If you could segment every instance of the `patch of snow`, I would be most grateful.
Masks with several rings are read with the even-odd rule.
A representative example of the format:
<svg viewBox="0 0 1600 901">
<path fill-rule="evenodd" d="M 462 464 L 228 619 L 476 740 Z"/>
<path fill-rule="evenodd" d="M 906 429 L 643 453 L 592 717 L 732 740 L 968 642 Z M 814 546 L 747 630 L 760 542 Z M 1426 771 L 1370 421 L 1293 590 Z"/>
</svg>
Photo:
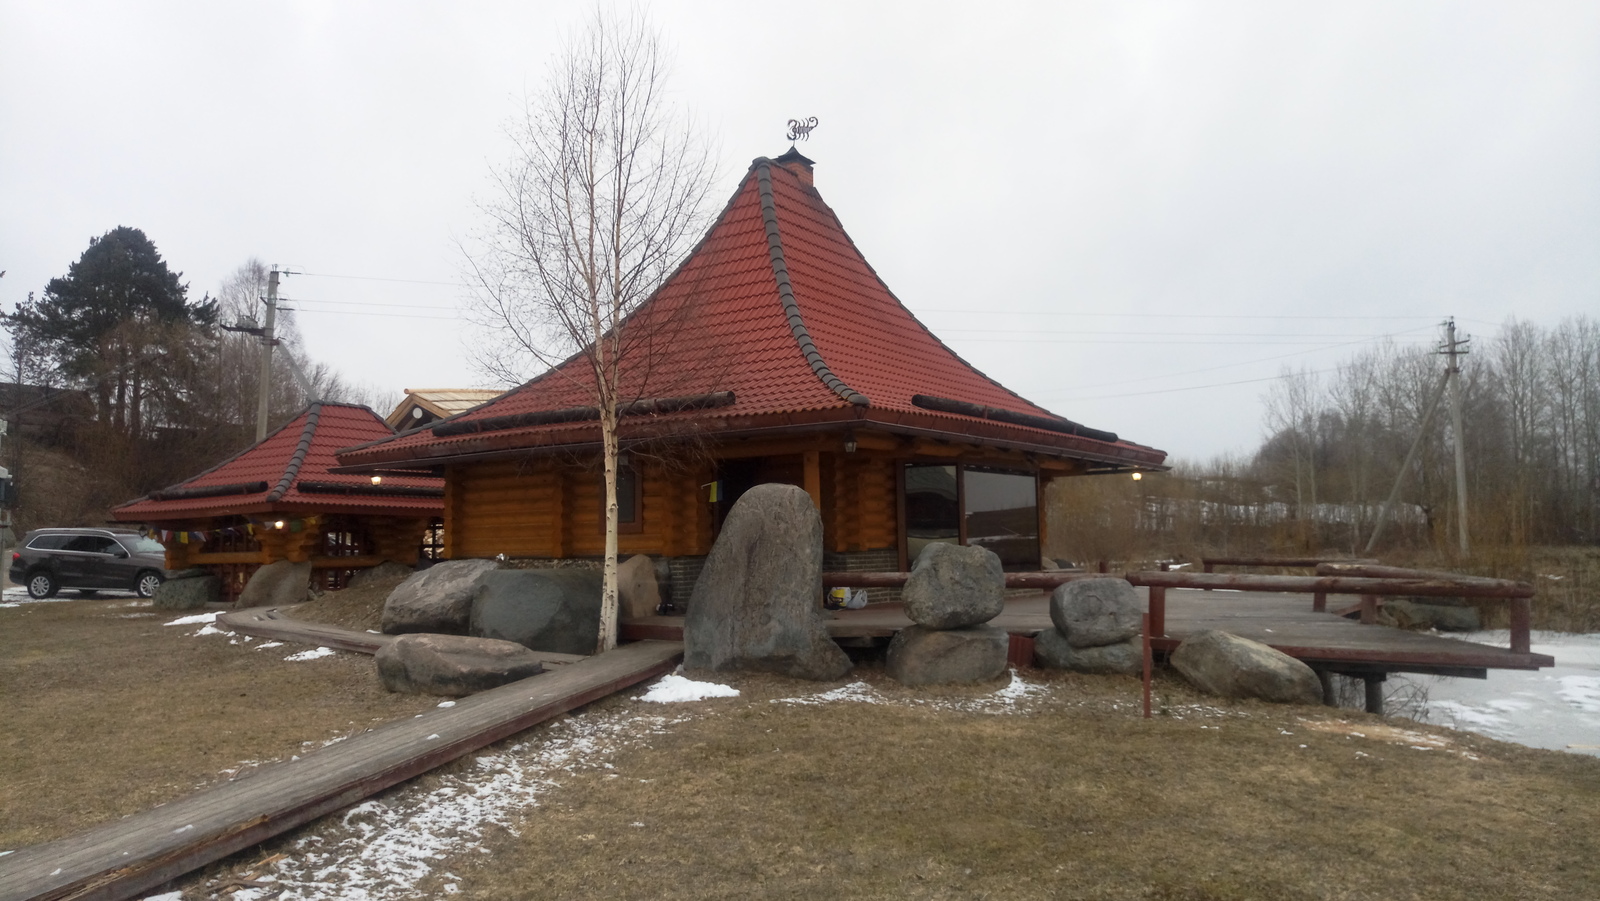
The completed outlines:
<svg viewBox="0 0 1600 901">
<path fill-rule="evenodd" d="M 450 708 L 456 706 L 457 701 L 449 700 L 439 702 L 436 706 L 440 708 Z"/>
<path fill-rule="evenodd" d="M 192 634 L 196 637 L 207 635 L 229 634 L 223 630 L 219 629 L 214 625 L 208 623 L 199 630 Z M 171 626 L 171 623 L 166 624 Z"/>
<path fill-rule="evenodd" d="M 839 702 L 850 702 L 880 704 L 888 703 L 886 699 L 869 684 L 865 682 L 858 681 L 839 688 L 813 695 L 772 700 L 772 703 L 782 703 L 804 705 L 818 705 Z"/>
<path fill-rule="evenodd" d="M 516 832 L 516 818 L 537 803 L 563 774 L 600 769 L 608 757 L 694 717 L 668 717 L 631 710 L 578 715 L 540 727 L 533 738 L 474 759 L 474 766 L 458 774 L 440 775 L 428 790 L 421 781 L 409 783 L 305 828 L 285 851 L 289 856 L 275 863 L 271 887 L 243 889 L 230 896 L 237 901 L 309 901 L 334 897 L 351 901 L 397 901 L 418 897 L 417 884 L 452 856 L 486 851 L 481 843 L 492 827 Z M 456 879 L 450 872 L 439 872 L 441 878 Z"/>
<path fill-rule="evenodd" d="M 1044 686 L 1029 683 L 1022 679 L 1016 668 L 1014 667 L 1010 669 L 1011 681 L 1007 686 L 994 693 L 994 698 L 1008 704 L 1013 704 L 1018 701 L 1042 694 L 1045 690 Z"/>
<path fill-rule="evenodd" d="M 210 612 L 181 617 L 169 622 L 163 624 L 167 626 L 192 625 L 205 623 L 209 624 L 214 622 L 218 614 L 215 612 Z"/>
<path fill-rule="evenodd" d="M 1584 713 L 1600 713 L 1600 676 L 1589 676 L 1572 675 L 1560 677 L 1557 694 L 1560 698 Z"/>
<path fill-rule="evenodd" d="M 740 692 L 730 686 L 716 683 L 695 681 L 679 675 L 668 674 L 652 684 L 647 692 L 639 698 L 640 701 L 656 703 L 681 703 L 721 697 L 738 697 Z"/>
<path fill-rule="evenodd" d="M 285 658 L 285 661 L 294 662 L 307 661 L 320 658 L 333 656 L 336 652 L 330 648 L 324 647 L 319 647 L 312 650 L 303 651 L 291 655 Z"/>
<path fill-rule="evenodd" d="M 183 897 L 183 891 L 163 893 L 155 895 L 145 896 L 141 901 L 182 901 Z"/>
<path fill-rule="evenodd" d="M 270 641 L 256 647 L 257 650 L 261 650 L 283 646 L 284 642 Z"/>
</svg>

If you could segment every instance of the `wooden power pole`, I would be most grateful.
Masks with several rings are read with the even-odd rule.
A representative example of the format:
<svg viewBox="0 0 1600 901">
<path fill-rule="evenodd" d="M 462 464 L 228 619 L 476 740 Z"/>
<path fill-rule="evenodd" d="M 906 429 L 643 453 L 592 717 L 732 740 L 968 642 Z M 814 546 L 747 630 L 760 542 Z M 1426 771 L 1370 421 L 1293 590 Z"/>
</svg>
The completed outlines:
<svg viewBox="0 0 1600 901">
<path fill-rule="evenodd" d="M 272 350 L 276 343 L 274 331 L 277 308 L 277 295 L 280 277 L 280 271 L 275 263 L 269 274 L 264 325 L 260 335 L 262 346 L 259 386 L 256 441 L 261 442 L 267 435 L 272 377 Z"/>
<path fill-rule="evenodd" d="M 1451 408 L 1456 484 L 1457 516 L 1459 551 L 1464 558 L 1469 552 L 1468 513 L 1462 403 L 1461 370 L 1459 357 L 1467 353 L 1464 346 L 1470 339 L 1457 340 L 1455 323 L 1453 317 L 1446 321 L 1446 343 L 1443 351 L 1448 357 L 1447 377 L 1451 385 Z"/>
</svg>

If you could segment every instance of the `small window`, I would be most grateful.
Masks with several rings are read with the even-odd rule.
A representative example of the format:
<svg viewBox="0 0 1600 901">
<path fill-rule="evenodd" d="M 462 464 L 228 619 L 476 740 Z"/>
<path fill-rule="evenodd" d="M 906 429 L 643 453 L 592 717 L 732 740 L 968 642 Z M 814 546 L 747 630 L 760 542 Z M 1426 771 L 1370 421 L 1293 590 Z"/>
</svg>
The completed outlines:
<svg viewBox="0 0 1600 901">
<path fill-rule="evenodd" d="M 60 534 L 47 534 L 36 536 L 28 545 L 30 549 L 43 550 L 59 550 L 64 549 L 73 536 Z"/>
<path fill-rule="evenodd" d="M 82 535 L 73 538 L 64 549 L 70 551 L 89 553 L 109 553 L 116 545 L 112 539 L 104 536 Z"/>
<path fill-rule="evenodd" d="M 619 533 L 639 533 L 643 530 L 642 515 L 643 480 L 631 463 L 622 463 L 618 465 L 617 474 L 618 528 Z M 604 509 L 604 488 L 602 480 L 602 507 L 601 526 L 603 531 L 605 522 Z"/>
</svg>

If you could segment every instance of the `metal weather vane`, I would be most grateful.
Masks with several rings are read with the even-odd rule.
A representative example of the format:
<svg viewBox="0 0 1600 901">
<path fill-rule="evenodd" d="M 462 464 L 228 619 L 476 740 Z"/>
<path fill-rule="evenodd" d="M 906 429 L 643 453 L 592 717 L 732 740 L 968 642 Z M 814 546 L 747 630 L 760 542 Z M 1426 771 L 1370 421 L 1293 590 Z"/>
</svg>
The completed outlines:
<svg viewBox="0 0 1600 901">
<path fill-rule="evenodd" d="M 788 120 L 788 129 L 787 138 L 791 142 L 808 139 L 812 130 L 818 125 L 818 118 L 813 116 L 808 118 Z"/>
</svg>

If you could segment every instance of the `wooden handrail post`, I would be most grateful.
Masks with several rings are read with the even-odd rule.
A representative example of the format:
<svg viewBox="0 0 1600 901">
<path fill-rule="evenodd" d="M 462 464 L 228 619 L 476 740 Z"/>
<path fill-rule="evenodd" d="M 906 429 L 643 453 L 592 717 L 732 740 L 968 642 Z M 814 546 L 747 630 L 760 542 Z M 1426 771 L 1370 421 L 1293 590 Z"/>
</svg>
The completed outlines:
<svg viewBox="0 0 1600 901">
<path fill-rule="evenodd" d="M 1378 597 L 1374 595 L 1360 595 L 1360 623 L 1365 624 L 1377 624 L 1377 617 Z"/>
<path fill-rule="evenodd" d="M 1208 560 L 1203 562 L 1204 571 L 1206 574 L 1210 574 L 1214 573 L 1214 563 Z M 1207 587 L 1204 591 L 1211 591 L 1211 588 Z"/>
<path fill-rule="evenodd" d="M 1327 596 L 1326 592 L 1315 592 L 1313 596 L 1313 612 L 1326 612 L 1327 602 Z"/>
<path fill-rule="evenodd" d="M 1149 587 L 1148 592 L 1147 637 L 1165 637 L 1166 587 Z"/>
<path fill-rule="evenodd" d="M 1512 652 L 1526 654 L 1531 652 L 1531 598 L 1515 598 L 1510 601 L 1510 644 Z"/>
<path fill-rule="evenodd" d="M 1146 719 L 1151 718 L 1151 696 L 1153 661 L 1151 641 L 1152 629 L 1152 616 L 1147 612 L 1143 617 L 1142 630 L 1143 701 L 1143 714 Z"/>
</svg>

